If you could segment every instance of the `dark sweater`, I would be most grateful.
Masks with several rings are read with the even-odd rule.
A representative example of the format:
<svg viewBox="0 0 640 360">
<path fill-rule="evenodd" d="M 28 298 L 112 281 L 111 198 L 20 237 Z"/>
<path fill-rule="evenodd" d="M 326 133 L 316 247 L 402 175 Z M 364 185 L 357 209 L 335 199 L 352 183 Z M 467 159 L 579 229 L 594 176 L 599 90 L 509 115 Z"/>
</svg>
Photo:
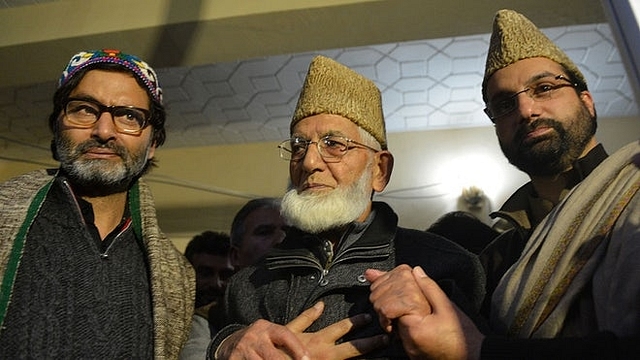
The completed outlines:
<svg viewBox="0 0 640 360">
<path fill-rule="evenodd" d="M 28 233 L 11 300 L 0 336 L 0 346 L 2 357 L 7 359 L 28 358 L 54 358 L 65 359 L 98 358 L 108 359 L 125 358 L 148 359 L 153 357 L 153 325 L 148 272 L 143 252 L 128 221 L 124 222 L 110 237 L 110 246 L 106 252 L 100 239 L 92 236 L 93 216 L 90 205 L 85 203 L 83 217 L 68 189 L 58 177 L 54 183 Z M 83 223 L 82 218 L 88 219 L 89 224 Z"/>
</svg>

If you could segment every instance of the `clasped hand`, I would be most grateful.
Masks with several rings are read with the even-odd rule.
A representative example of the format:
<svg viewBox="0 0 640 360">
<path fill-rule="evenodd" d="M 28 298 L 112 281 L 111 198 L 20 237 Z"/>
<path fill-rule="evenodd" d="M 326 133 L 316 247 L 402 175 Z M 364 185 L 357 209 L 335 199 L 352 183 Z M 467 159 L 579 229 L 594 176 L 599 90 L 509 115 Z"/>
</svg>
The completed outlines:
<svg viewBox="0 0 640 360">
<path fill-rule="evenodd" d="M 455 305 L 432 279 L 428 277 L 420 267 L 412 268 L 406 265 L 401 265 L 388 272 L 370 269 L 365 272 L 365 277 L 371 284 L 370 301 L 378 315 L 380 325 L 387 333 L 396 332 L 401 339 L 405 351 L 411 359 L 478 359 L 484 337 L 469 318 Z M 389 337 L 383 334 L 336 344 L 341 338 L 352 330 L 370 323 L 371 319 L 368 314 L 361 314 L 339 321 L 313 333 L 304 332 L 324 311 L 324 304 L 320 301 L 284 326 L 264 320 L 258 320 L 245 329 L 236 332 L 223 341 L 218 350 L 218 359 L 298 359 L 302 360 L 317 359 L 346 359 L 363 355 L 388 344 Z"/>
<path fill-rule="evenodd" d="M 401 339 L 404 350 L 411 359 L 479 359 L 480 349 L 484 336 L 475 325 L 447 296 L 437 284 L 419 267 L 412 268 L 407 265 L 401 265 L 388 272 L 370 269 L 365 272 L 366 279 L 372 283 L 371 288 L 370 300 L 378 314 L 380 324 L 386 332 L 396 331 Z"/>
<path fill-rule="evenodd" d="M 353 329 L 366 325 L 372 321 L 369 314 L 361 314 L 339 321 L 313 333 L 304 332 L 313 322 L 319 318 L 324 309 L 324 303 L 320 302 L 306 310 L 286 325 L 280 325 L 264 320 L 258 320 L 245 329 L 236 332 L 223 341 L 219 348 L 217 358 L 234 360 L 239 359 L 298 359 L 302 360 L 317 359 L 327 359 L 331 360 L 351 358 L 365 354 L 387 344 L 389 338 L 385 335 L 379 335 L 354 340 L 338 344 L 335 343 Z"/>
</svg>

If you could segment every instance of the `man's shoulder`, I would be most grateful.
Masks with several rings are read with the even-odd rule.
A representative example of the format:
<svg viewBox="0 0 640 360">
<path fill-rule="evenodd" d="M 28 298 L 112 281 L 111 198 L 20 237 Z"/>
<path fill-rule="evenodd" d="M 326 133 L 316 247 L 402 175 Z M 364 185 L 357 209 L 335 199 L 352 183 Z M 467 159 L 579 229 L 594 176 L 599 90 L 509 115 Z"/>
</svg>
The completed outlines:
<svg viewBox="0 0 640 360">
<path fill-rule="evenodd" d="M 57 169 L 39 169 L 33 170 L 28 172 L 13 176 L 0 183 L 1 184 L 8 182 L 22 181 L 26 181 L 29 179 L 44 179 L 46 178 L 51 179 L 57 173 Z"/>
<path fill-rule="evenodd" d="M 477 255 L 474 254 L 454 242 L 439 235 L 423 231 L 412 229 L 408 229 L 399 227 L 394 242 L 396 264 L 404 263 L 412 265 L 420 265 L 427 269 L 445 269 L 459 271 L 467 271 L 469 276 L 472 272 L 477 273 L 481 270 L 481 265 Z"/>
<path fill-rule="evenodd" d="M 41 170 L 36 170 L 13 177 L 1 183 L 0 184 L 0 189 L 15 189 L 36 188 L 42 186 L 48 182 L 55 176 L 56 170 L 54 169 L 39 169 Z"/>
<path fill-rule="evenodd" d="M 437 252 L 448 254 L 457 254 L 464 257 L 471 257 L 472 254 L 459 245 L 439 235 L 425 231 L 398 227 L 395 239 L 395 243 L 396 251 L 404 250 L 418 254 L 426 252 L 432 255 Z"/>
</svg>

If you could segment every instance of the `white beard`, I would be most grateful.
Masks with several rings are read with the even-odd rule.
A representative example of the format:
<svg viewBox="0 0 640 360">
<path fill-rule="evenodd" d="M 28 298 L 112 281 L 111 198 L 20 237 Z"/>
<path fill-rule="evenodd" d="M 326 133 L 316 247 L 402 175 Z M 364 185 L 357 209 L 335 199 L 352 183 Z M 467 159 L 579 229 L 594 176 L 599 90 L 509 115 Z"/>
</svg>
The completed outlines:
<svg viewBox="0 0 640 360">
<path fill-rule="evenodd" d="M 365 170 L 359 180 L 347 187 L 340 187 L 325 193 L 316 194 L 312 193 L 305 193 L 299 194 L 296 189 L 290 189 L 283 197 L 281 204 L 281 213 L 288 224 L 309 233 L 315 234 L 337 228 L 355 221 L 365 212 L 371 201 L 371 163 Z"/>
</svg>

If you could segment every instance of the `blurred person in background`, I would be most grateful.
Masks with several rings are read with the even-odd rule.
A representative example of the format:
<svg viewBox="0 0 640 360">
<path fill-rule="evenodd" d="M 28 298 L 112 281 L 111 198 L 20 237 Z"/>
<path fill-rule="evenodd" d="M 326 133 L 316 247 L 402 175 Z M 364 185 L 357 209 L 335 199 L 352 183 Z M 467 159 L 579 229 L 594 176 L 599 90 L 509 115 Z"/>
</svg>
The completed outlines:
<svg viewBox="0 0 640 360">
<path fill-rule="evenodd" d="M 284 220 L 280 214 L 280 200 L 276 198 L 259 198 L 248 201 L 236 214 L 232 222 L 230 234 L 231 238 L 231 261 L 236 270 L 254 264 L 262 258 L 275 245 L 281 242 L 284 238 L 285 234 L 284 229 L 285 225 Z"/>
<path fill-rule="evenodd" d="M 205 231 L 193 237 L 187 245 L 184 254 L 196 271 L 196 290 L 195 313 L 193 319 L 191 334 L 187 343 L 180 354 L 180 359 L 190 359 L 203 358 L 207 347 L 212 337 L 221 327 L 224 310 L 222 302 L 228 279 L 235 273 L 230 260 L 230 237 L 224 232 Z"/>
</svg>

